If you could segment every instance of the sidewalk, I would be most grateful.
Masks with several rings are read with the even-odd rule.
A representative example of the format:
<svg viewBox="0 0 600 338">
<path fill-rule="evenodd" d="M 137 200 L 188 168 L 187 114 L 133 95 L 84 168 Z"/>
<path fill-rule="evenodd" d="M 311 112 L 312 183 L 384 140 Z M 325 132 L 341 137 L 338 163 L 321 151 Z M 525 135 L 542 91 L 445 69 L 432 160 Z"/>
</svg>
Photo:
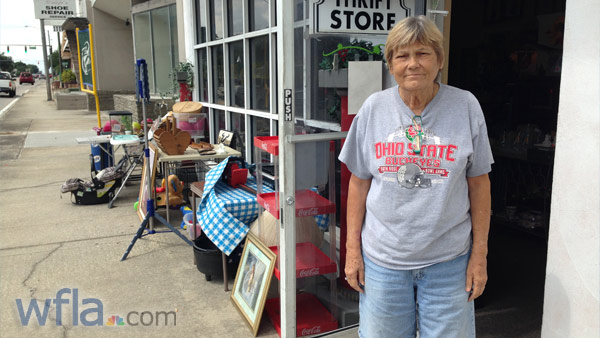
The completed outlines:
<svg viewBox="0 0 600 338">
<path fill-rule="evenodd" d="M 126 261 L 119 261 L 141 223 L 133 207 L 139 191 L 138 181 L 128 184 L 110 210 L 106 204 L 91 206 L 75 206 L 70 201 L 70 194 L 60 195 L 60 185 L 70 177 L 89 178 L 89 145 L 77 145 L 74 137 L 89 134 L 96 121 L 96 112 L 64 110 L 58 111 L 54 102 L 47 102 L 45 84 L 39 83 L 0 118 L 0 243 L 0 337 L 252 337 L 251 332 L 230 301 L 230 292 L 223 292 L 222 278 L 207 282 L 194 265 L 192 248 L 172 233 L 162 233 L 146 236 L 137 242 Z M 39 324 L 34 310 L 27 326 L 22 325 L 17 304 L 20 299 L 25 315 L 32 299 L 36 299 L 41 313 L 44 309 L 44 301 L 48 300 L 50 307 L 45 325 Z M 278 337 L 272 326 L 264 317 L 258 335 L 262 337 Z M 114 315 L 125 319 L 123 326 L 109 326 Z M 65 287 L 62 297 L 56 294 Z"/>
</svg>

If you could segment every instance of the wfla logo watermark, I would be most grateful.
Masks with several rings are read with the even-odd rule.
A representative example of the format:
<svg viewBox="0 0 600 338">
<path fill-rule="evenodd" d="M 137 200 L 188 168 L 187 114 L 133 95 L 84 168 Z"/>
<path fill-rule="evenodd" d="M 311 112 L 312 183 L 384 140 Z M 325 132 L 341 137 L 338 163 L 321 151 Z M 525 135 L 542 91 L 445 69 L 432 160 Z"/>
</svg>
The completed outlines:
<svg viewBox="0 0 600 338">
<path fill-rule="evenodd" d="M 129 311 L 125 317 L 117 315 L 110 316 L 104 322 L 104 309 L 102 301 L 96 298 L 82 298 L 81 305 L 86 308 L 80 310 L 79 295 L 79 291 L 76 287 L 72 289 L 64 288 L 57 291 L 55 299 L 45 299 L 43 302 L 43 307 L 40 311 L 39 301 L 35 299 L 30 300 L 26 310 L 22 299 L 16 299 L 16 304 L 21 324 L 27 327 L 32 321 L 32 316 L 34 313 L 39 326 L 45 326 L 48 319 L 49 312 L 52 302 L 56 308 L 56 315 L 55 324 L 59 326 L 63 325 L 63 305 L 71 303 L 72 313 L 71 325 L 76 326 L 80 325 L 87 326 L 125 326 L 125 324 L 132 326 L 176 326 L 176 311 L 157 311 L 153 312 L 149 311 Z M 71 294 L 71 300 L 63 296 Z"/>
</svg>

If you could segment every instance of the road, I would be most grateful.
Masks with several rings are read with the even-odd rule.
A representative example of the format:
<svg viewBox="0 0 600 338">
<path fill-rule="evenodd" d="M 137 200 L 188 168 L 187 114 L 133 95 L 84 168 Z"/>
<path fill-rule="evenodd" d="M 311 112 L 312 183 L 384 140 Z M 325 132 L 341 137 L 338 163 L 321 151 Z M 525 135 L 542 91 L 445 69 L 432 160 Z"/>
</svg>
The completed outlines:
<svg viewBox="0 0 600 338">
<path fill-rule="evenodd" d="M 32 87 L 38 86 L 43 84 L 38 81 L 37 80 L 35 85 L 25 84 L 19 85 L 17 80 L 17 89 L 16 96 L 12 98 L 10 98 L 7 93 L 6 95 L 5 93 L 0 94 L 0 116 L 1 116 L 5 108 L 14 101 L 20 98 L 25 93 L 32 89 Z"/>
</svg>

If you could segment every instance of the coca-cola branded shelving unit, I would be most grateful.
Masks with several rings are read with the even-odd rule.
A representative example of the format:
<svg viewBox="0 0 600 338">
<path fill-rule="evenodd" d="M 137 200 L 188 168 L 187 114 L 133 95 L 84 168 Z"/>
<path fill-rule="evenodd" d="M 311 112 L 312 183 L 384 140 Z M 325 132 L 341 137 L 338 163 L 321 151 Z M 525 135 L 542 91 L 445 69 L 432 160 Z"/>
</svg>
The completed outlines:
<svg viewBox="0 0 600 338">
<path fill-rule="evenodd" d="M 296 243 L 296 279 L 304 279 L 320 275 L 330 275 L 330 292 L 332 300 L 337 292 L 337 287 L 335 275 L 337 271 L 336 256 L 336 225 L 335 217 L 336 207 L 334 199 L 334 157 L 334 144 L 330 141 L 329 154 L 329 195 L 331 200 L 324 197 L 312 189 L 301 189 L 296 191 L 294 200 L 296 217 L 311 217 L 329 214 L 329 234 L 330 238 L 329 255 L 326 254 L 311 242 Z M 259 211 L 259 233 L 261 226 L 262 212 L 267 211 L 279 221 L 280 217 L 280 205 L 279 200 L 280 192 L 278 182 L 279 173 L 278 166 L 279 144 L 278 136 L 254 137 L 256 171 L 257 175 L 257 202 L 261 207 Z M 299 337 L 333 330 L 338 328 L 338 322 L 329 310 L 313 294 L 301 292 L 296 295 L 296 335 Z M 274 188 L 275 192 L 263 193 L 262 188 L 263 179 L 262 164 L 264 152 L 274 156 Z M 281 335 L 279 298 L 273 298 L 266 301 L 265 310 L 267 315 L 279 334 Z M 280 280 L 279 260 L 275 267 L 274 275 Z M 270 247 L 275 254 L 279 254 L 279 245 Z M 313 168 L 306 168 L 306 170 L 313 170 Z"/>
</svg>

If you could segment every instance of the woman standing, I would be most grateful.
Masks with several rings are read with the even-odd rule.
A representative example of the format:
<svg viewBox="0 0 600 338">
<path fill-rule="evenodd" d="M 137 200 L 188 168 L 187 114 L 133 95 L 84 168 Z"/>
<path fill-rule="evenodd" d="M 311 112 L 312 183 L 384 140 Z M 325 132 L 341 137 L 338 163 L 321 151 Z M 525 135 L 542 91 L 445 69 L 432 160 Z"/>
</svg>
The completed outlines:
<svg viewBox="0 0 600 338">
<path fill-rule="evenodd" d="M 349 185 L 347 252 L 345 271 L 349 284 L 360 293 L 360 336 L 364 338 L 415 337 L 417 328 L 421 337 L 475 337 L 473 300 L 482 294 L 487 280 L 486 262 L 491 198 L 488 174 L 493 162 L 484 117 L 478 101 L 471 93 L 438 82 L 444 59 L 442 34 L 428 18 L 421 16 L 407 18 L 397 23 L 388 36 L 385 51 L 387 65 L 398 86 L 371 95 L 364 103 L 354 120 L 339 158 L 352 173 Z"/>
</svg>

